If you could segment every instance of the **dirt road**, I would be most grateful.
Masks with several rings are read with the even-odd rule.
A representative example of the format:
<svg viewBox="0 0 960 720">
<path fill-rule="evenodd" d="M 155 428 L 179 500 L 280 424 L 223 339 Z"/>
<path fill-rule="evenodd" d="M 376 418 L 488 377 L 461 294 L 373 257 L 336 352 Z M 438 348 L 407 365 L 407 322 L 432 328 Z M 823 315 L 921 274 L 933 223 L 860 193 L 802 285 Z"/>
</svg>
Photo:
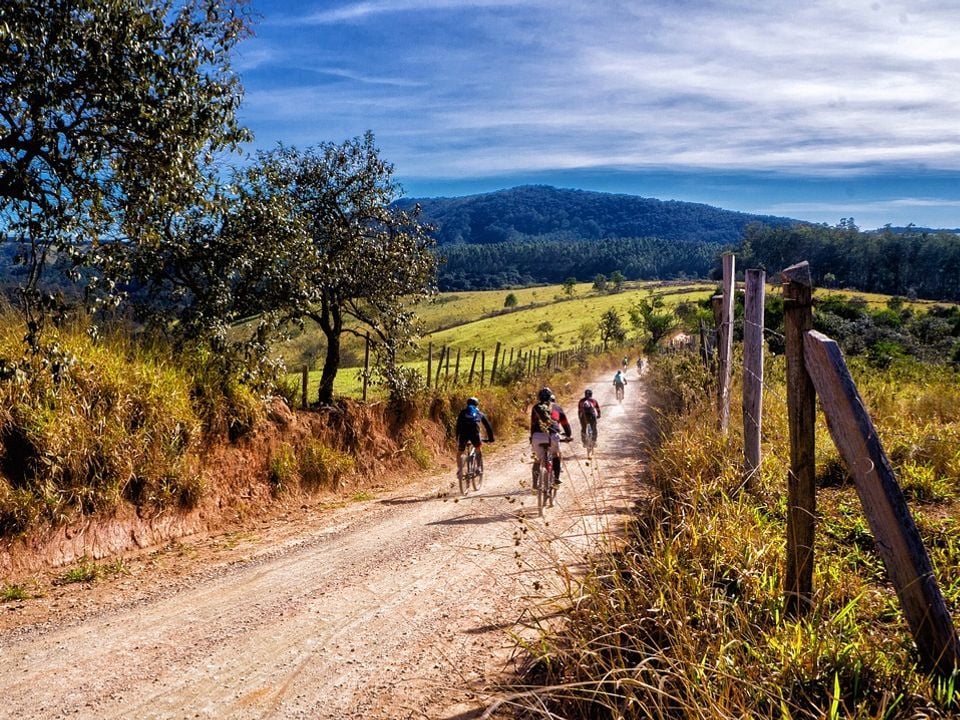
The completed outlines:
<svg viewBox="0 0 960 720">
<path fill-rule="evenodd" d="M 487 451 L 485 486 L 461 499 L 451 487 L 452 469 L 398 492 L 234 537 L 220 556 L 186 544 L 179 549 L 184 572 L 151 579 L 149 562 L 131 576 L 121 576 L 88 603 L 79 587 L 48 599 L 49 617 L 27 623 L 10 621 L 12 607 L 0 623 L 0 716 L 23 718 L 422 718 L 456 720 L 477 717 L 496 695 L 496 685 L 510 665 L 513 633 L 523 634 L 551 612 L 550 598 L 563 583 L 562 563 L 576 566 L 597 540 L 626 514 L 639 492 L 639 429 L 645 401 L 634 369 L 624 402 L 617 404 L 607 377 L 593 385 L 602 407 L 599 442 L 593 462 L 587 462 L 578 437 L 574 398 L 563 398 L 578 440 L 568 446 L 563 482 L 556 506 L 537 518 L 526 443 L 498 444 Z"/>
</svg>

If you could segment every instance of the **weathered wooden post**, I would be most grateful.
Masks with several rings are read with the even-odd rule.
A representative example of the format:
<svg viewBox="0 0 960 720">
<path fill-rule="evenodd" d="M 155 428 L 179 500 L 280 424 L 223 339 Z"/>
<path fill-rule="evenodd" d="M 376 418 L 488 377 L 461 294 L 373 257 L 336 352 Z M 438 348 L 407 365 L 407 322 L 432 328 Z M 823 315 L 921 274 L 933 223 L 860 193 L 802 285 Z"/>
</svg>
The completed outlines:
<svg viewBox="0 0 960 720">
<path fill-rule="evenodd" d="M 732 350 L 735 277 L 735 257 L 731 252 L 722 256 L 723 274 L 723 290 L 721 310 L 721 321 L 719 327 L 719 427 L 725 435 L 729 427 L 730 406 L 730 389 L 732 374 Z"/>
<path fill-rule="evenodd" d="M 481 356 L 480 379 L 480 387 L 483 389 L 485 380 L 485 351 L 481 351 Z"/>
<path fill-rule="evenodd" d="M 542 347 L 538 347 L 537 352 L 535 364 L 535 371 L 539 371 L 541 366 Z"/>
<path fill-rule="evenodd" d="M 788 474 L 787 521 L 787 547 L 785 589 L 785 609 L 791 616 L 801 616 L 809 610 L 812 593 L 816 505 L 815 480 L 815 389 L 805 366 L 804 353 L 804 334 L 812 328 L 812 280 L 808 262 L 803 262 L 782 270 L 786 356 L 787 396 L 791 467 Z"/>
<path fill-rule="evenodd" d="M 879 552 L 895 589 L 926 669 L 949 677 L 960 665 L 960 647 L 952 620 L 934 576 L 931 562 L 884 450 L 836 342 L 815 331 L 805 333 L 804 346 L 806 365 L 822 404 L 830 433 L 853 478 Z"/>
<path fill-rule="evenodd" d="M 475 349 L 473 355 L 470 368 L 468 379 L 468 385 L 472 385 L 476 363 L 479 352 L 480 351 Z"/>
<path fill-rule="evenodd" d="M 760 465 L 760 460 L 763 372 L 765 271 L 761 269 L 748 269 L 745 274 L 745 287 L 743 361 L 743 397 L 742 401 L 744 436 L 744 482 L 749 486 Z"/>
<path fill-rule="evenodd" d="M 510 350 L 509 365 L 512 366 L 514 362 L 514 352 L 515 348 L 511 346 Z"/>
<path fill-rule="evenodd" d="M 451 351 L 448 346 L 446 349 L 446 356 L 444 376 L 444 384 L 447 385 L 449 384 L 450 365 L 450 359 Z"/>
<path fill-rule="evenodd" d="M 301 407 L 305 410 L 308 406 L 308 391 L 309 369 L 307 365 L 305 364 L 302 369 L 302 388 Z"/>
<path fill-rule="evenodd" d="M 440 376 L 443 368 L 445 355 L 447 352 L 447 346 L 442 346 L 440 354 L 437 364 L 434 386 L 436 388 L 440 388 Z"/>
<path fill-rule="evenodd" d="M 454 383 L 455 385 L 459 383 L 459 376 L 461 356 L 461 348 L 458 348 L 456 357 L 454 379 Z"/>
<path fill-rule="evenodd" d="M 433 353 L 432 342 L 429 342 L 428 345 L 427 364 L 426 381 L 426 387 L 430 388 L 431 384 L 432 370 L 432 359 Z"/>
<path fill-rule="evenodd" d="M 495 381 L 495 377 L 497 372 L 500 353 L 501 347 L 501 342 L 497 341 L 495 349 L 495 354 L 493 360 L 491 371 L 490 380 L 490 384 L 493 385 Z"/>
<path fill-rule="evenodd" d="M 363 402 L 367 401 L 368 384 L 369 374 L 370 335 L 368 331 L 365 335 L 365 343 L 364 364 L 363 375 L 362 398 Z"/>
</svg>

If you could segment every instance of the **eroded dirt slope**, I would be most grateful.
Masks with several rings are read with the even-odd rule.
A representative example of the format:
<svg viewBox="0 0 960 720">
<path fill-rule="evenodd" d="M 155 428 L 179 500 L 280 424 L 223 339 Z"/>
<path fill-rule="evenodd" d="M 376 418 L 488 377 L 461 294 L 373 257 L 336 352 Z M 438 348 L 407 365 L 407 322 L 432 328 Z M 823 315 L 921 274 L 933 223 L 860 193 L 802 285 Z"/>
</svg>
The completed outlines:
<svg viewBox="0 0 960 720">
<path fill-rule="evenodd" d="M 498 444 L 487 453 L 485 487 L 460 499 L 452 487 L 452 466 L 399 492 L 342 507 L 290 516 L 229 536 L 183 544 L 165 553 L 132 561 L 126 573 L 88 588 L 77 584 L 55 590 L 43 599 L 8 606 L 0 620 L 0 716 L 31 718 L 447 718 L 477 718 L 497 697 L 497 686 L 510 665 L 514 634 L 530 634 L 530 626 L 550 618 L 552 597 L 564 583 L 565 566 L 575 570 L 594 545 L 623 518 L 640 494 L 640 428 L 645 405 L 642 388 L 633 370 L 625 401 L 617 403 L 606 378 L 593 385 L 603 407 L 598 448 L 590 463 L 578 441 L 570 444 L 557 506 L 537 517 L 526 443 Z M 576 430 L 575 398 L 562 398 Z"/>
</svg>

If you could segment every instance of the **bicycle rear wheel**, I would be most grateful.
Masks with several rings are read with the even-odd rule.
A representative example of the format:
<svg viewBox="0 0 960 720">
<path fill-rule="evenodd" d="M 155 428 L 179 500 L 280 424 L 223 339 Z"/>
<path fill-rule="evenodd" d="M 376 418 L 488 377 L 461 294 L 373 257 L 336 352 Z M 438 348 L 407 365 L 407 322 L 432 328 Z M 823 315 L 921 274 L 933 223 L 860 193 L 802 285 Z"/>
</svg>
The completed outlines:
<svg viewBox="0 0 960 720">
<path fill-rule="evenodd" d="M 587 452 L 587 458 L 592 457 L 596 442 L 596 435 L 594 427 L 592 424 L 588 424 L 585 431 L 585 441 L 584 445 Z"/>
<path fill-rule="evenodd" d="M 475 454 L 472 445 L 467 452 L 462 474 L 458 477 L 459 483 L 459 487 L 461 495 L 466 495 L 470 487 L 471 476 L 474 471 L 475 461 Z"/>
<path fill-rule="evenodd" d="M 547 462 L 542 465 L 540 471 L 540 475 L 537 486 L 537 492 L 538 514 L 542 516 L 544 507 L 549 502 L 553 484 L 552 471 L 551 463 Z"/>
<path fill-rule="evenodd" d="M 478 456 L 474 453 L 474 467 L 471 476 L 472 486 L 474 491 L 479 490 L 482 485 L 483 477 L 483 462 L 482 455 Z"/>
</svg>

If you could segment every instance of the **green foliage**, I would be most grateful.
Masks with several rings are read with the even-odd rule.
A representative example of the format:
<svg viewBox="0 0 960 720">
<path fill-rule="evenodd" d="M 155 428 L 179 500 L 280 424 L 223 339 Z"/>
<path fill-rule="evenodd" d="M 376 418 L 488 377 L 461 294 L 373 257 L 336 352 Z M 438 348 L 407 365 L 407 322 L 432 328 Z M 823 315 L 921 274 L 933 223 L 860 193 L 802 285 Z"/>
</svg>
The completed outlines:
<svg viewBox="0 0 960 720">
<path fill-rule="evenodd" d="M 641 299 L 637 304 L 630 308 L 628 312 L 631 324 L 638 333 L 644 333 L 647 339 L 646 346 L 649 351 L 655 348 L 661 340 L 676 328 L 677 320 L 673 312 L 656 310 L 663 305 L 655 300 Z"/>
<path fill-rule="evenodd" d="M 322 442 L 314 439 L 306 442 L 299 452 L 298 459 L 298 469 L 301 482 L 309 488 L 335 488 L 343 476 L 352 472 L 356 466 L 353 458 L 347 454 L 326 445 Z"/>
<path fill-rule="evenodd" d="M 608 286 L 608 279 L 603 273 L 599 273 L 593 277 L 593 289 L 599 292 L 605 292 Z"/>
<path fill-rule="evenodd" d="M 0 138 L 0 217 L 4 217 L 4 234 L 22 247 L 21 261 L 27 266 L 21 293 L 30 343 L 36 349 L 47 313 L 62 314 L 65 305 L 42 289 L 44 269 L 55 260 L 68 266 L 99 266 L 110 238 L 121 238 L 127 247 L 154 241 L 161 209 L 187 205 L 213 154 L 247 140 L 249 135 L 237 125 L 235 114 L 242 93 L 238 77 L 230 70 L 229 57 L 234 46 L 247 32 L 247 17 L 242 3 L 187 0 L 180 2 L 119 0 L 115 2 L 40 0 L 8 0 L 0 5 Z M 89 272 L 83 278 L 112 294 L 116 278 Z"/>
<path fill-rule="evenodd" d="M 599 324 L 599 333 L 605 349 L 610 345 L 618 345 L 622 343 L 626 340 L 626 331 L 623 327 L 621 318 L 619 314 L 614 308 L 610 308 L 601 317 Z"/>
<path fill-rule="evenodd" d="M 563 291 L 566 296 L 571 297 L 574 295 L 576 289 L 577 279 L 571 276 L 566 278 L 562 283 Z"/>
<path fill-rule="evenodd" d="M 341 337 L 346 333 L 370 332 L 372 342 L 381 345 L 377 357 L 388 365 L 396 365 L 398 355 L 418 330 L 410 305 L 432 293 L 436 269 L 429 229 L 419 221 L 416 209 L 408 213 L 392 204 L 401 191 L 393 179 L 393 167 L 380 156 L 371 132 L 340 144 L 328 143 L 302 151 L 283 146 L 261 155 L 252 172 L 258 193 L 286 206 L 286 217 L 292 229 L 287 242 L 269 246 L 270 255 L 286 268 L 286 279 L 264 303 L 288 322 L 311 318 L 325 334 L 326 350 L 317 400 L 329 404 L 333 398 L 333 385 L 340 366 Z"/>
<path fill-rule="evenodd" d="M 623 288 L 626 278 L 619 270 L 615 270 L 610 277 L 611 291 L 616 292 L 620 292 Z"/>
<path fill-rule="evenodd" d="M 515 294 L 511 292 L 512 293 L 508 293 L 504 300 L 503 307 L 507 308 L 511 308 L 516 307 L 517 303 L 517 298 Z"/>
<path fill-rule="evenodd" d="M 30 599 L 34 596 L 29 592 L 25 586 L 16 584 L 4 585 L 0 590 L 0 602 L 12 602 Z"/>
<path fill-rule="evenodd" d="M 775 272 L 802 260 L 810 261 L 814 284 L 826 287 L 849 287 L 868 292 L 956 301 L 960 300 L 960 241 L 954 233 L 922 231 L 910 228 L 903 231 L 895 231 L 889 227 L 877 232 L 862 232 L 851 222 L 842 222 L 836 226 L 796 224 L 789 227 L 770 227 L 754 223 L 747 227 L 738 254 L 738 264 L 742 262 L 744 267 L 765 267 Z"/>
</svg>

